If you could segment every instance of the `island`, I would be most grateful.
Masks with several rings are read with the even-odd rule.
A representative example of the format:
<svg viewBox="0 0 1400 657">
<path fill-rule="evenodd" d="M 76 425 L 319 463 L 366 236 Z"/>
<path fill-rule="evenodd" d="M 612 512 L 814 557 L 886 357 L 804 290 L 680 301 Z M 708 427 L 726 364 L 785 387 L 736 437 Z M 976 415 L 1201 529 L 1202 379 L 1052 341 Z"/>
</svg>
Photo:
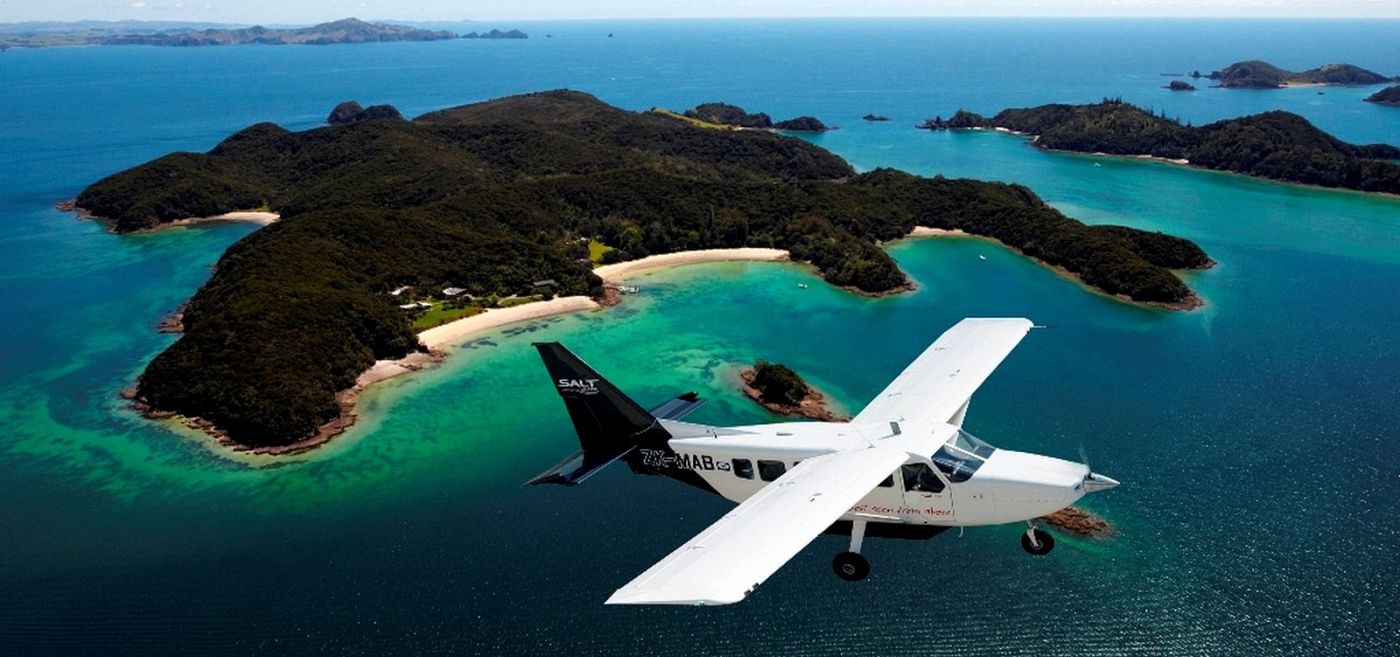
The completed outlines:
<svg viewBox="0 0 1400 657">
<path fill-rule="evenodd" d="M 777 130 L 801 132 L 821 132 L 831 129 L 815 117 L 802 116 L 782 121 L 774 122 L 767 113 L 749 113 L 740 106 L 718 102 L 701 104 L 683 113 L 685 117 L 712 124 L 748 129 L 763 130 Z"/>
<path fill-rule="evenodd" d="M 1174 91 L 1195 91 L 1196 87 L 1189 83 L 1179 80 L 1174 80 L 1164 87 L 1165 88 Z"/>
<path fill-rule="evenodd" d="M 31 48 L 55 46 L 89 45 L 204 46 L 257 44 L 264 45 L 319 45 L 403 41 L 435 41 L 458 38 L 455 33 L 387 23 L 372 23 L 353 18 L 346 19 L 300 28 L 268 28 L 262 26 L 152 29 L 151 24 L 138 24 L 131 28 L 119 23 L 93 25 L 81 23 L 70 30 L 49 26 L 41 30 L 27 31 L 21 30 L 0 32 L 0 45 Z"/>
<path fill-rule="evenodd" d="M 961 110 L 948 124 L 950 129 L 996 129 L 1034 136 L 1031 143 L 1038 148 L 1083 153 L 1155 158 L 1180 164 L 1288 182 L 1400 195 L 1400 166 L 1390 160 L 1400 159 L 1400 148 L 1386 144 L 1354 145 L 1342 141 L 1310 124 L 1305 118 L 1285 111 L 1273 111 L 1194 127 L 1115 99 L 1106 99 L 1097 104 L 1079 105 L 1052 104 L 1029 108 L 1007 109 L 989 118 Z"/>
<path fill-rule="evenodd" d="M 465 39 L 524 39 L 528 38 L 528 34 L 518 29 L 513 29 L 508 31 L 504 31 L 497 29 L 493 29 L 488 32 L 480 33 L 474 31 L 461 36 Z"/>
<path fill-rule="evenodd" d="M 259 208 L 281 218 L 230 246 L 182 314 L 183 335 L 150 362 L 129 395 L 148 412 L 198 418 L 231 445 L 292 451 L 320 444 L 345 427 L 362 373 L 409 356 L 425 362 L 447 328 L 504 312 L 525 320 L 539 303 L 569 310 L 594 307 L 607 293 L 593 263 L 606 253 L 616 267 L 677 252 L 739 248 L 810 264 L 830 284 L 875 295 L 907 289 L 910 281 L 879 244 L 907 236 L 917 227 L 956 230 L 1001 242 L 1106 294 L 1145 304 L 1188 309 L 1202 303 L 1171 269 L 1208 258 L 1188 240 L 1131 229 L 1086 225 L 1054 210 L 1025 186 L 939 177 L 925 178 L 886 168 L 858 174 L 846 161 L 806 141 L 767 131 L 709 129 L 673 115 L 624 111 L 577 91 L 561 90 L 515 96 L 432 112 L 410 120 L 372 119 L 294 132 L 266 122 L 235 132 L 206 153 L 172 153 L 97 181 L 81 192 L 72 206 L 121 232 L 150 230 L 188 219 Z M 428 313 L 471 313 L 490 305 L 498 308 L 417 334 L 414 325 Z"/>
<path fill-rule="evenodd" d="M 1235 63 L 1221 70 L 1212 72 L 1208 77 L 1224 88 L 1272 89 L 1290 86 L 1328 85 L 1363 86 L 1383 83 L 1394 79 L 1351 64 L 1331 64 L 1299 72 L 1289 71 L 1260 60 L 1249 60 Z M 1199 77 L 1198 71 L 1192 77 Z"/>
<path fill-rule="evenodd" d="M 826 407 L 826 400 L 824 395 L 806 383 L 803 379 L 787 366 L 758 359 L 753 367 L 740 373 L 744 394 L 771 412 L 779 415 L 803 417 L 817 421 L 836 422 L 849 421 L 848 417 L 835 414 Z"/>
<path fill-rule="evenodd" d="M 863 116 L 862 119 L 866 121 L 873 122 L 886 122 L 890 120 L 890 118 L 886 116 L 870 113 Z"/>
<path fill-rule="evenodd" d="M 1386 88 L 1364 99 L 1365 102 L 1368 102 L 1396 107 L 1400 107 L 1400 85 L 1394 85 Z"/>
</svg>

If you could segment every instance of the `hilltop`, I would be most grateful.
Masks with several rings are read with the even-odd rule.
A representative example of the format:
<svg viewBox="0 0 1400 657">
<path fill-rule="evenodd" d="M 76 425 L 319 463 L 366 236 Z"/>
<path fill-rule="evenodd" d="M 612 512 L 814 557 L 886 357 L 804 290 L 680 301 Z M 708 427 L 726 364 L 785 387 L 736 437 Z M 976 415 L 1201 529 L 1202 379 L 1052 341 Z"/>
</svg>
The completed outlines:
<svg viewBox="0 0 1400 657">
<path fill-rule="evenodd" d="M 290 28 L 203 26 L 162 27 L 160 23 L 80 23 L 67 30 L 60 24 L 19 24 L 0 33 L 0 45 L 11 47 L 31 47 L 91 45 L 206 46 L 252 44 L 275 45 L 315 45 L 399 41 L 432 41 L 458 38 L 455 33 L 386 23 L 369 23 L 353 17 L 308 27 Z"/>
<path fill-rule="evenodd" d="M 917 225 L 960 230 L 997 239 L 1108 293 L 1144 302 L 1189 307 L 1200 301 L 1171 271 L 1183 253 L 1204 255 L 1189 241 L 1137 231 L 1088 226 L 1060 214 L 1022 185 L 919 177 L 886 168 L 859 175 L 842 159 L 802 140 L 762 131 L 713 130 L 662 114 L 625 112 L 579 92 L 557 91 L 512 97 L 434 112 L 412 119 L 372 118 L 295 133 L 266 122 L 238 131 L 206 153 L 174 153 L 98 181 L 82 192 L 75 204 L 124 232 L 154 228 L 172 221 L 254 207 L 274 209 L 282 219 L 231 246 L 183 313 L 184 335 L 149 364 L 132 394 L 151 409 L 207 419 L 243 446 L 287 445 L 308 436 L 340 413 L 335 397 L 373 363 L 422 349 L 393 290 L 458 288 L 467 300 L 535 295 L 546 280 L 549 294 L 603 296 L 602 284 L 589 265 L 591 243 L 602 243 L 613 261 L 699 248 L 774 247 L 815 266 L 829 283 L 870 294 L 907 289 L 908 279 L 877 243 L 906 236 Z"/>
<path fill-rule="evenodd" d="M 1331 64 L 1299 72 L 1289 71 L 1260 60 L 1250 60 L 1233 64 L 1221 70 L 1213 72 L 1207 77 L 1218 82 L 1223 88 L 1254 88 L 1259 89 L 1278 88 L 1290 85 L 1305 84 L 1358 86 L 1384 83 L 1393 79 L 1351 64 Z"/>
<path fill-rule="evenodd" d="M 962 111 L 955 115 L 959 128 L 999 128 L 1035 136 L 1033 144 L 1040 148 L 1087 153 L 1157 157 L 1207 168 L 1290 182 L 1386 193 L 1400 193 L 1400 166 L 1389 161 L 1400 157 L 1400 148 L 1384 144 L 1356 145 L 1346 143 L 1313 126 L 1304 118 L 1288 112 L 1274 111 L 1193 127 L 1117 100 L 1085 105 L 1050 104 L 1031 108 L 1007 109 L 990 118 Z"/>
</svg>

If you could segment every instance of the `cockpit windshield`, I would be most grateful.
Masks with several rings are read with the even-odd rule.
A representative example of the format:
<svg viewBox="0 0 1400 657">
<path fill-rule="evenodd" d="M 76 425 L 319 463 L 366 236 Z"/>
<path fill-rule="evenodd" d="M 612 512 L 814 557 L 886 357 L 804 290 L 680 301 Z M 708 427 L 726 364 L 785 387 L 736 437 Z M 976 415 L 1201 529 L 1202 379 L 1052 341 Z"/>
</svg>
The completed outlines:
<svg viewBox="0 0 1400 657">
<path fill-rule="evenodd" d="M 939 449 L 931 458 L 936 467 L 953 483 L 960 483 L 970 479 L 996 448 L 964 431 L 960 428 L 949 442 Z"/>
</svg>

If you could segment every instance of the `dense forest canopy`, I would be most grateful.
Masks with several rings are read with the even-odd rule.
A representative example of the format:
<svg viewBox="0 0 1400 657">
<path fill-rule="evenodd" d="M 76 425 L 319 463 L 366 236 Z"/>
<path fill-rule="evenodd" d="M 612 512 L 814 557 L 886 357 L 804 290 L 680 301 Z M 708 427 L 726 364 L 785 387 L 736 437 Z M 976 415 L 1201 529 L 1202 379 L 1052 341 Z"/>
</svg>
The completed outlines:
<svg viewBox="0 0 1400 657">
<path fill-rule="evenodd" d="M 1036 136 L 1036 147 L 1077 152 L 1151 156 L 1186 160 L 1197 166 L 1285 181 L 1376 192 L 1400 193 L 1400 166 L 1390 161 L 1400 158 L 1400 148 L 1384 144 L 1360 145 L 1348 144 L 1319 129 L 1300 116 L 1280 110 L 1193 127 L 1118 100 L 1107 100 L 1091 105 L 1050 104 L 1031 108 L 1007 109 L 990 118 L 962 111 L 955 115 L 956 127 L 951 121 L 935 127 L 962 128 L 1002 128 Z"/>
<path fill-rule="evenodd" d="M 232 246 L 184 313 L 185 334 L 152 362 L 138 382 L 138 397 L 154 408 L 205 418 L 247 445 L 282 445 L 306 437 L 338 413 L 335 395 L 376 359 L 398 358 L 419 346 L 391 290 L 407 285 L 428 291 L 454 285 L 477 297 L 533 294 L 532 282 L 553 279 L 558 294 L 602 294 L 587 257 L 590 239 L 614 248 L 607 257 L 621 259 L 694 248 L 761 246 L 788 249 L 796 260 L 812 262 L 831 283 L 873 293 L 902 289 L 908 280 L 877 242 L 906 236 L 916 224 L 989 236 L 1078 275 L 1089 285 L 1140 301 L 1189 305 L 1196 297 L 1169 269 L 1209 261 L 1187 240 L 1124 228 L 1090 227 L 1060 214 L 1023 186 L 911 175 L 884 169 L 858 175 L 839 157 L 801 140 L 766 132 L 710 130 L 662 114 L 624 112 L 583 93 L 559 91 L 518 96 L 435 112 L 414 119 L 376 118 L 293 133 L 266 122 L 243 129 L 204 154 L 174 153 L 96 182 L 80 195 L 76 204 L 123 231 L 147 229 L 177 219 L 268 206 L 283 218 Z"/>
</svg>

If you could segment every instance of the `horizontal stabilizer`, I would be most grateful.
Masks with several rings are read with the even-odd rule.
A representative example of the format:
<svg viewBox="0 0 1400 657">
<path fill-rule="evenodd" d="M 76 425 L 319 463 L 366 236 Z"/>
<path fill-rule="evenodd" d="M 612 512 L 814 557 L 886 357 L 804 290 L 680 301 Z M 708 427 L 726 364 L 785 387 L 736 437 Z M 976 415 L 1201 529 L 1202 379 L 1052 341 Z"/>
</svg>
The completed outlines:
<svg viewBox="0 0 1400 657">
<path fill-rule="evenodd" d="M 692 391 L 675 397 L 651 409 L 650 413 L 659 420 L 678 421 L 705 405 L 706 401 L 699 398 L 698 393 Z"/>
<path fill-rule="evenodd" d="M 614 461 L 632 451 L 632 446 L 611 455 L 606 454 L 600 455 L 582 450 L 577 451 L 561 463 L 526 482 L 525 485 L 556 484 L 571 486 L 576 485 Z"/>
</svg>

